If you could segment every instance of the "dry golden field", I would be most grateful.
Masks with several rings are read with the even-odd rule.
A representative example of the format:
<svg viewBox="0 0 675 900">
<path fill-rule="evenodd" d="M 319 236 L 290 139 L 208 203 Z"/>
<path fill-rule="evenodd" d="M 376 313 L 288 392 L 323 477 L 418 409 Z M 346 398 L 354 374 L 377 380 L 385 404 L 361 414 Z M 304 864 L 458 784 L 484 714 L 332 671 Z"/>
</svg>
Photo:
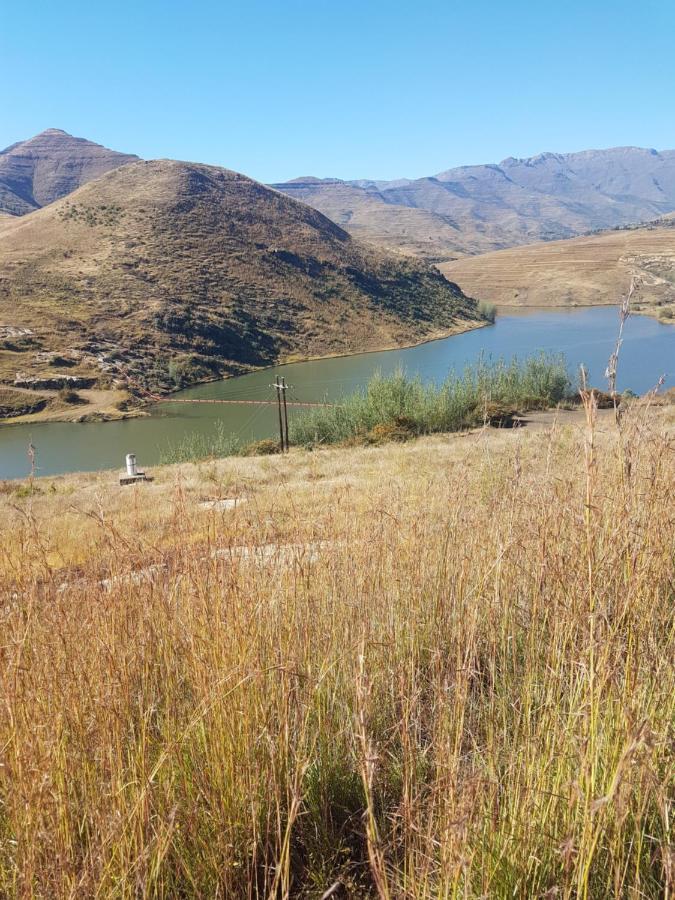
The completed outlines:
<svg viewBox="0 0 675 900">
<path fill-rule="evenodd" d="M 441 264 L 439 269 L 471 296 L 499 304 L 519 306 L 551 306 L 616 304 L 627 292 L 634 277 L 640 280 L 640 293 L 632 309 L 675 320 L 675 228 L 670 218 L 660 227 L 649 226 L 607 232 L 568 240 L 534 244 Z"/>
<path fill-rule="evenodd" d="M 631 407 L 617 429 L 613 412 L 535 414 L 532 427 L 428 438 L 380 447 L 293 452 L 286 457 L 237 458 L 156 469 L 154 483 L 119 489 L 113 472 L 39 480 L 34 486 L 4 483 L 0 497 L 0 894 L 6 898 L 215 897 L 545 898 L 672 898 L 675 887 L 673 840 L 673 730 L 675 706 L 673 587 L 674 407 L 650 408 L 648 399 Z"/>
</svg>

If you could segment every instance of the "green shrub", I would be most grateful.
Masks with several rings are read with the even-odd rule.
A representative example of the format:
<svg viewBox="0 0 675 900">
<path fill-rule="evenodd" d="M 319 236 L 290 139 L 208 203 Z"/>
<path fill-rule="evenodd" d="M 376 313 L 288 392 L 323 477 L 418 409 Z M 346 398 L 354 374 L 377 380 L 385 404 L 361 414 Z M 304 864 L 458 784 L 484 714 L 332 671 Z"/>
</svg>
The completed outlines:
<svg viewBox="0 0 675 900">
<path fill-rule="evenodd" d="M 227 432 L 223 424 L 219 422 L 211 435 L 205 435 L 193 433 L 185 435 L 182 440 L 176 443 L 170 443 L 160 453 L 160 464 L 168 464 L 196 461 L 213 458 L 237 455 L 242 451 L 240 438 Z"/>
<path fill-rule="evenodd" d="M 37 484 L 29 480 L 28 482 L 18 485 L 13 491 L 14 497 L 18 499 L 25 499 L 32 496 L 43 493 L 42 488 Z"/>
<path fill-rule="evenodd" d="M 194 354 L 189 356 L 176 358 L 171 360 L 168 365 L 168 374 L 173 383 L 176 388 L 181 388 L 204 380 L 213 377 L 213 368 L 206 365 L 202 359 Z"/>
<path fill-rule="evenodd" d="M 364 389 L 341 400 L 335 405 L 318 408 L 291 423 L 291 439 L 293 443 L 308 446 L 365 440 L 366 435 L 381 436 L 387 428 L 400 439 L 400 423 L 405 422 L 406 436 L 460 430 L 482 424 L 493 419 L 504 423 L 518 413 L 555 406 L 571 394 L 571 385 L 563 358 L 541 355 L 521 362 L 515 359 L 509 363 L 481 361 L 460 375 L 452 374 L 440 385 L 424 384 L 419 377 L 411 378 L 400 370 L 387 378 L 377 374 Z"/>
<path fill-rule="evenodd" d="M 454 431 L 490 424 L 500 427 L 511 427 L 518 413 L 555 406 L 573 396 L 564 358 L 541 355 L 521 362 L 515 359 L 509 363 L 481 361 L 460 375 L 451 374 L 441 385 L 424 384 L 419 377 L 411 378 L 400 370 L 389 376 L 375 375 L 364 389 L 343 398 L 335 404 L 318 407 L 299 416 L 291 423 L 290 442 L 307 448 L 338 443 L 378 445 L 390 441 L 404 441 L 418 435 Z M 160 456 L 161 463 L 168 464 L 237 455 L 264 455 L 279 452 L 277 439 L 266 439 L 243 446 L 239 436 L 230 434 L 220 422 L 212 435 L 188 434 L 178 443 L 168 445 Z"/>
<path fill-rule="evenodd" d="M 57 396 L 59 401 L 72 405 L 77 405 L 87 402 L 77 392 L 71 388 L 66 387 L 59 389 Z"/>
<path fill-rule="evenodd" d="M 480 300 L 478 303 L 478 311 L 481 316 L 493 324 L 496 317 L 496 308 L 495 304 L 487 301 Z"/>
</svg>

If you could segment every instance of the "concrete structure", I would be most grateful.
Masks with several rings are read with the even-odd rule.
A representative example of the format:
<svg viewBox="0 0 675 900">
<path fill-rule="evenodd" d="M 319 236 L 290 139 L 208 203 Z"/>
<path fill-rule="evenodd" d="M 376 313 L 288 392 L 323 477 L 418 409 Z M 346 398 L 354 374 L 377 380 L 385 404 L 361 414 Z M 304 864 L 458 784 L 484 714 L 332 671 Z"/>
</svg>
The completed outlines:
<svg viewBox="0 0 675 900">
<path fill-rule="evenodd" d="M 137 483 L 137 482 L 152 481 L 153 479 L 144 472 L 138 469 L 135 454 L 130 453 L 126 455 L 126 472 L 120 474 L 119 481 L 120 485 L 125 485 Z"/>
</svg>

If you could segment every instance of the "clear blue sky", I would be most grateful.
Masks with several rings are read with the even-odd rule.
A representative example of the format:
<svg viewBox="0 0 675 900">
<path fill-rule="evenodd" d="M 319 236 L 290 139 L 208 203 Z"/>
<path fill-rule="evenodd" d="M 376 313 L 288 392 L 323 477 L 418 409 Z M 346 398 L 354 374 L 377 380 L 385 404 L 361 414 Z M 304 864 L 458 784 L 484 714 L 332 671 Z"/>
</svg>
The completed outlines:
<svg viewBox="0 0 675 900">
<path fill-rule="evenodd" d="M 152 0 L 0 2 L 0 147 L 52 126 L 145 157 L 171 157 L 224 165 L 268 182 L 304 175 L 386 178 L 430 175 L 455 165 L 499 161 L 502 157 L 630 144 L 675 149 L 675 2 L 671 0 L 592 0 L 488 2 L 484 0 L 408 2 L 302 0 L 182 3 Z"/>
</svg>

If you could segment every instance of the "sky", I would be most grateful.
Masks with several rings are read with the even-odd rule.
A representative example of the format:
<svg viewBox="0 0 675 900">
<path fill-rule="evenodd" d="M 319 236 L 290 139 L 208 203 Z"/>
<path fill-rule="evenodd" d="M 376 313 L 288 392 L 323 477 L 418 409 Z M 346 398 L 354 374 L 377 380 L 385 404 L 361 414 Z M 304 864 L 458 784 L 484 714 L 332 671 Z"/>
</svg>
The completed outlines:
<svg viewBox="0 0 675 900">
<path fill-rule="evenodd" d="M 168 157 L 226 166 L 268 183 L 305 175 L 386 179 L 430 175 L 458 165 L 497 162 L 506 157 L 626 145 L 675 149 L 675 2 L 671 0 L 565 0 L 431 2 L 288 0 L 281 2 L 182 2 L 148 0 L 0 2 L 0 148 L 53 126 L 143 158 Z"/>
</svg>

